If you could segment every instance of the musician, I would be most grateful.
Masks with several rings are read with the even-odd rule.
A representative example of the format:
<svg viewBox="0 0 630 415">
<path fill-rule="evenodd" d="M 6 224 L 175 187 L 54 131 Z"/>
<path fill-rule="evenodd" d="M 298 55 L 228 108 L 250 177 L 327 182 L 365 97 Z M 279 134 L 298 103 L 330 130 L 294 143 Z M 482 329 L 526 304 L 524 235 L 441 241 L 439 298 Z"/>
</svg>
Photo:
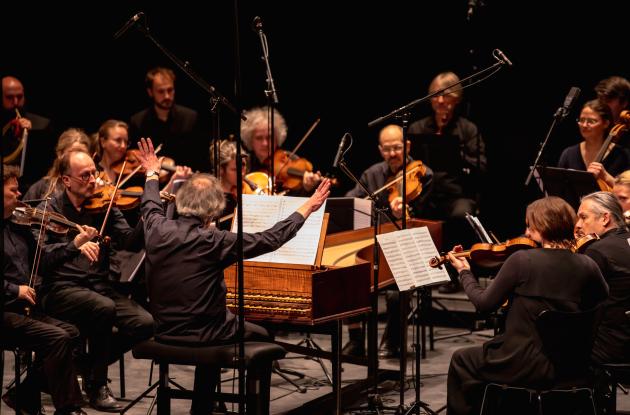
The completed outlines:
<svg viewBox="0 0 630 415">
<path fill-rule="evenodd" d="M 567 148 L 562 153 L 558 163 L 558 167 L 592 172 L 596 178 L 604 181 L 610 185 L 614 182 L 614 176 L 626 170 L 630 165 L 630 152 L 612 143 L 601 161 L 595 163 L 595 158 L 600 150 L 612 126 L 612 114 L 610 108 L 600 100 L 591 100 L 584 104 L 577 122 L 583 141 Z"/>
<path fill-rule="evenodd" d="M 378 147 L 383 161 L 375 164 L 367 169 L 361 176 L 360 180 L 370 192 L 374 192 L 396 176 L 402 168 L 403 162 L 403 132 L 401 127 L 396 125 L 387 125 L 379 132 L 379 143 Z M 400 344 L 399 340 L 400 328 L 399 291 L 390 289 L 387 293 L 387 337 L 383 345 L 383 349 L 379 352 L 379 356 L 386 358 L 395 357 L 399 355 Z M 364 334 L 361 328 L 360 319 L 354 318 L 348 320 L 349 340 L 343 348 L 343 353 L 360 356 L 365 354 L 364 339 Z M 421 180 L 422 184 L 422 191 L 420 195 L 408 204 L 408 211 L 411 217 L 421 217 L 424 208 L 431 192 L 433 172 L 429 167 L 425 166 L 427 170 Z M 396 218 L 401 218 L 404 211 L 402 204 L 402 196 L 388 202 L 389 192 L 385 191 L 378 195 L 379 204 L 389 209 Z M 345 194 L 350 197 L 363 197 L 367 196 L 363 189 L 357 185 Z M 410 143 L 406 142 L 408 152 L 410 149 Z M 413 162 L 412 158 L 408 156 L 408 163 Z"/>
<path fill-rule="evenodd" d="M 625 78 L 618 76 L 613 76 L 600 80 L 595 87 L 595 91 L 597 94 L 597 98 L 610 107 L 613 117 L 613 122 L 617 124 L 621 111 L 628 109 L 630 102 L 630 82 Z"/>
<path fill-rule="evenodd" d="M 547 197 L 535 201 L 528 206 L 526 212 L 526 235 L 541 245 L 540 249 L 520 250 L 510 256 L 488 288 L 482 288 L 471 271 L 467 260 L 449 253 L 450 262 L 455 268 L 466 293 L 477 309 L 482 312 L 495 310 L 508 299 L 510 308 L 506 319 L 504 332 L 478 347 L 469 347 L 456 350 L 452 357 L 448 373 L 447 390 L 447 411 L 448 415 L 479 413 L 485 383 L 491 382 L 513 384 L 525 387 L 544 387 L 554 380 L 554 369 L 545 354 L 541 353 L 542 345 L 535 326 L 536 318 L 542 310 L 582 311 L 590 309 L 605 300 L 608 295 L 608 287 L 597 264 L 586 255 L 572 253 L 568 248 L 573 236 L 573 227 L 576 216 L 572 207 L 559 197 Z M 462 250 L 460 245 L 455 250 Z"/>
<path fill-rule="evenodd" d="M 3 154 L 3 162 L 19 166 L 21 162 L 21 152 L 11 161 L 7 161 L 5 157 L 9 155 L 12 150 L 17 149 L 17 145 L 23 136 L 23 128 L 27 129 L 28 133 L 26 155 L 23 175 L 20 179 L 20 184 L 24 190 L 46 173 L 46 168 L 53 162 L 55 133 L 50 119 L 29 111 L 26 103 L 25 88 L 20 80 L 12 76 L 3 76 L 2 81 L 2 110 L 0 114 L 0 126 L 2 126 Z M 17 118 L 17 111 L 22 118 Z"/>
<path fill-rule="evenodd" d="M 59 176 L 59 161 L 66 152 L 75 150 L 85 152 L 89 154 L 91 149 L 91 141 L 86 133 L 82 129 L 76 128 L 69 128 L 60 135 L 57 142 L 55 150 L 57 156 L 51 167 L 45 176 L 29 187 L 24 197 L 25 200 L 31 200 L 42 199 L 53 194 L 56 191 L 63 191 L 62 183 L 58 180 Z"/>
<path fill-rule="evenodd" d="M 433 113 L 410 124 L 408 132 L 417 150 L 415 154 L 434 169 L 433 191 L 425 209 L 423 217 L 444 221 L 444 246 L 451 246 L 457 243 L 472 244 L 475 240 L 474 234 L 465 218 L 465 213 L 477 214 L 480 196 L 480 184 L 487 169 L 487 160 L 485 150 L 485 142 L 476 124 L 459 114 L 459 107 L 463 98 L 462 86 L 457 85 L 430 99 Z M 430 94 L 459 82 L 459 78 L 454 72 L 442 72 L 434 77 L 427 90 Z M 456 283 L 448 283 L 438 287 L 441 293 L 452 293 L 461 289 Z"/>
<path fill-rule="evenodd" d="M 604 313 L 593 348 L 592 358 L 597 363 L 624 363 L 630 361 L 630 323 L 625 315 L 626 311 L 630 310 L 630 232 L 626 229 L 621 206 L 613 194 L 606 192 L 595 192 L 583 197 L 578 212 L 578 219 L 576 225 L 577 231 L 584 234 L 596 233 L 601 239 L 594 242 L 587 247 L 585 254 L 593 259 L 599 267 L 610 288 L 610 294 L 604 303 Z"/>
<path fill-rule="evenodd" d="M 222 140 L 219 145 L 219 159 L 220 181 L 225 200 L 225 207 L 219 218 L 222 218 L 234 213 L 237 204 L 236 195 L 237 177 L 236 148 L 236 143 L 232 141 Z M 225 220 L 218 224 L 220 229 L 226 230 L 230 230 L 231 226 L 231 220 Z M 245 175 L 246 171 L 246 162 L 242 163 L 242 174 Z M 210 157 L 212 161 L 214 151 L 213 146 L 210 147 Z M 248 157 L 247 153 L 243 151 L 242 155 L 247 159 Z"/>
<path fill-rule="evenodd" d="M 621 205 L 625 221 L 627 226 L 630 226 L 630 170 L 627 170 L 617 176 L 614 181 L 613 193 L 616 197 Z"/>
<path fill-rule="evenodd" d="M 175 85 L 176 75 L 170 68 L 156 67 L 148 71 L 145 79 L 146 91 L 151 101 L 151 106 L 133 115 L 130 120 L 130 136 L 136 140 L 142 137 L 152 137 L 156 145 L 163 144 L 162 154 L 172 158 L 182 165 L 190 166 L 194 170 L 203 170 L 208 166 L 207 151 L 208 145 L 207 138 L 209 129 L 206 122 L 196 110 L 175 103 Z"/>
<path fill-rule="evenodd" d="M 19 169 L 15 166 L 3 165 L 4 206 L 3 229 L 4 247 L 2 295 L 5 300 L 0 343 L 4 347 L 19 347 L 35 351 L 36 360 L 24 381 L 20 384 L 18 396 L 15 388 L 11 388 L 2 398 L 13 409 L 18 401 L 25 413 L 34 415 L 40 413 L 41 401 L 40 392 L 45 382 L 51 395 L 57 414 L 85 415 L 80 407 L 83 401 L 77 380 L 72 358 L 72 353 L 79 333 L 75 326 L 55 319 L 43 313 L 38 302 L 35 287 L 30 280 L 32 265 L 36 248 L 36 243 L 28 227 L 11 222 L 12 211 L 17 207 L 19 198 L 18 181 Z M 74 238 L 43 255 L 38 265 L 41 270 L 80 255 L 80 247 L 98 233 L 96 229 L 86 226 Z M 29 314 L 25 315 L 25 306 L 31 307 Z"/>
<path fill-rule="evenodd" d="M 218 229 L 211 222 L 224 208 L 223 190 L 217 179 L 207 174 L 195 174 L 178 190 L 176 202 L 179 217 L 175 220 L 167 219 L 158 194 L 158 181 L 153 173 L 159 166 L 151 141 L 142 139 L 139 144 L 142 164 L 148 172 L 141 208 L 144 222 L 147 257 L 147 273 L 151 310 L 156 322 L 155 340 L 167 343 L 198 345 L 208 345 L 217 342 L 236 341 L 237 319 L 226 307 L 226 289 L 223 274 L 225 268 L 236 261 L 236 234 Z M 243 250 L 246 258 L 254 257 L 277 249 L 294 236 L 309 215 L 319 209 L 329 194 L 329 181 L 325 179 L 315 192 L 295 213 L 264 232 L 243 235 Z M 211 368 L 197 367 L 195 374 L 195 394 L 190 413 L 211 413 L 207 400 L 209 396 L 207 386 Z M 245 321 L 245 339 L 268 338 L 268 333 L 261 327 Z"/>
<path fill-rule="evenodd" d="M 244 112 L 247 120 L 241 122 L 241 137 L 245 146 L 251 155 L 250 166 L 250 172 L 260 171 L 270 174 L 269 168 L 270 168 L 269 158 L 274 156 L 276 150 L 281 149 L 287 137 L 287 125 L 285 119 L 279 111 L 274 110 L 274 130 L 275 148 L 270 153 L 271 139 L 271 129 L 269 119 L 270 108 L 266 107 L 256 107 Z M 305 195 L 310 193 L 318 184 L 322 178 L 318 172 L 311 172 L 305 171 L 302 180 L 302 190 L 294 195 Z M 281 166 L 273 166 L 276 170 Z"/>
<path fill-rule="evenodd" d="M 79 256 L 58 265 L 43 273 L 42 294 L 42 304 L 46 312 L 53 316 L 75 324 L 89 341 L 92 360 L 91 373 L 85 374 L 90 403 L 95 409 L 118 412 L 122 407 L 114 398 L 107 384 L 107 368 L 109 363 L 118 360 L 121 353 L 129 349 L 136 342 L 150 337 L 153 333 L 153 320 L 150 314 L 134 302 L 116 291 L 108 280 L 109 270 L 109 248 L 107 244 L 90 241 L 80 247 L 85 256 Z M 71 151 L 61 158 L 59 168 L 64 189 L 61 194 L 54 196 L 48 204 L 48 208 L 65 216 L 68 220 L 83 225 L 100 228 L 104 220 L 105 213 L 94 214 L 87 212 L 83 205 L 95 191 L 97 170 L 93 159 L 85 152 Z M 142 241 L 142 227 L 131 228 L 117 208 L 112 207 L 103 233 L 111 238 L 113 247 L 125 249 L 140 248 Z M 49 235 L 43 250 L 47 253 L 53 250 L 60 244 L 66 244 L 71 237 Z M 115 325 L 118 329 L 117 337 L 113 336 L 112 329 Z M 43 208 L 43 203 L 38 207 Z"/>
</svg>

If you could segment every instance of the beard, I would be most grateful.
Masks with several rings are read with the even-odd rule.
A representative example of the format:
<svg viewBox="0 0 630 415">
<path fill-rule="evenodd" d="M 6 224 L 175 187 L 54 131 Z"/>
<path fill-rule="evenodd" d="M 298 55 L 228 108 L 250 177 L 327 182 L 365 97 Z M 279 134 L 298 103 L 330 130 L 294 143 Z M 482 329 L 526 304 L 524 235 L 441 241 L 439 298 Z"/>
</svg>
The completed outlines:
<svg viewBox="0 0 630 415">
<path fill-rule="evenodd" d="M 172 108 L 174 101 L 172 100 L 163 100 L 161 101 L 156 101 L 156 106 L 160 108 L 165 110 L 169 110 Z"/>
</svg>

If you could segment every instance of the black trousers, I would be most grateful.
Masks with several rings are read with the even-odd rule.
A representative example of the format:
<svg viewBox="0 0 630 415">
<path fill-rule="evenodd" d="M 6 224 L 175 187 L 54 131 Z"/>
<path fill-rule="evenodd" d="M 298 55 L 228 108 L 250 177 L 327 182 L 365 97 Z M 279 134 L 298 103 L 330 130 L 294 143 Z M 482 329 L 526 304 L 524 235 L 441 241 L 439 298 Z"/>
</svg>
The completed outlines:
<svg viewBox="0 0 630 415">
<path fill-rule="evenodd" d="M 88 379 L 91 386 L 98 387 L 107 384 L 107 368 L 109 364 L 117 360 L 121 354 L 129 350 L 137 342 L 150 338 L 153 334 L 153 318 L 147 311 L 133 301 L 105 284 L 95 289 L 79 286 L 67 286 L 54 289 L 45 295 L 42 302 L 45 311 L 52 316 L 70 322 L 78 327 L 82 335 L 87 338 L 90 346 L 91 372 Z M 118 330 L 115 337 L 112 330 L 114 325 Z"/>
<path fill-rule="evenodd" d="M 487 381 L 481 378 L 479 374 L 479 369 L 484 365 L 485 361 L 482 347 L 470 347 L 456 350 L 453 354 L 451 360 L 448 373 L 447 386 L 447 415 L 459 415 L 479 413 L 485 385 Z"/>
<path fill-rule="evenodd" d="M 83 402 L 73 363 L 73 352 L 79 332 L 73 325 L 63 322 L 37 312 L 33 313 L 32 317 L 6 311 L 3 313 L 2 330 L 2 346 L 8 348 L 21 347 L 35 352 L 36 358 L 32 369 L 20 388 L 19 403 L 28 409 L 38 412 L 41 405 L 40 396 L 40 388 L 46 383 L 56 409 L 62 409 L 72 407 L 79 407 Z"/>
<path fill-rule="evenodd" d="M 220 368 L 209 366 L 198 365 L 195 369 L 194 391 L 194 395 L 191 406 L 191 415 L 204 414 L 208 414 L 212 413 L 212 407 L 213 403 L 212 394 L 213 390 L 216 386 L 218 380 L 220 380 Z M 266 329 L 255 324 L 245 321 L 245 326 L 244 341 L 270 341 L 271 337 Z"/>
</svg>

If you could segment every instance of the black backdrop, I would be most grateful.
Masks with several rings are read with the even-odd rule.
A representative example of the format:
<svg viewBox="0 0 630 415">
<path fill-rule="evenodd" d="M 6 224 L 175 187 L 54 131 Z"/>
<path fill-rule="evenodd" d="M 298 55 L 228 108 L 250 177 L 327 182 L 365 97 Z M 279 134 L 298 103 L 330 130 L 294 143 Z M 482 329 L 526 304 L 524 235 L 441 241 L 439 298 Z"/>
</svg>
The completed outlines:
<svg viewBox="0 0 630 415">
<path fill-rule="evenodd" d="M 534 188 L 524 189 L 523 182 L 553 115 L 571 86 L 582 87 L 582 98 L 565 123 L 557 129 L 545 154 L 549 163 L 555 163 L 562 148 L 580 140 L 574 120 L 582 103 L 594 96 L 593 87 L 598 80 L 611 75 L 630 77 L 625 46 L 629 6 L 609 0 L 595 2 L 549 1 L 516 2 L 495 0 L 434 0 L 380 3 L 329 1 L 239 1 L 242 89 L 240 103 L 234 99 L 235 70 L 234 2 L 227 0 L 211 2 L 115 2 L 23 4 L 3 5 L 1 75 L 11 74 L 24 80 L 30 110 L 53 118 L 58 127 L 78 126 L 93 132 L 104 119 L 113 118 L 125 119 L 148 104 L 142 80 L 148 67 L 171 64 L 139 31 L 131 30 L 116 42 L 112 36 L 135 12 L 145 11 L 153 36 L 180 58 L 189 61 L 196 72 L 242 108 L 264 104 L 265 74 L 258 37 L 250 28 L 254 16 L 261 16 L 268 39 L 272 69 L 280 101 L 279 110 L 285 115 L 290 129 L 286 147 L 290 150 L 318 116 L 322 122 L 299 152 L 325 173 L 330 171 L 338 143 L 344 132 L 351 132 L 355 142 L 346 159 L 357 175 L 380 157 L 375 146 L 378 129 L 367 129 L 367 122 L 425 94 L 429 81 L 438 71 L 453 70 L 463 77 L 494 62 L 491 49 L 501 48 L 515 65 L 502 70 L 497 75 L 465 92 L 465 105 L 487 140 L 490 176 L 483 186 L 482 220 L 502 238 L 512 237 L 523 229 L 523 212 L 527 203 L 539 195 Z M 208 106 L 208 97 L 179 70 L 176 101 L 204 112 Z M 226 110 L 220 110 L 222 136 L 236 131 L 235 117 Z M 428 114 L 429 106 L 420 104 L 414 111 L 414 118 Z M 465 20 L 470 2 L 476 4 L 471 22 Z M 344 176 L 338 195 L 351 186 Z"/>
</svg>

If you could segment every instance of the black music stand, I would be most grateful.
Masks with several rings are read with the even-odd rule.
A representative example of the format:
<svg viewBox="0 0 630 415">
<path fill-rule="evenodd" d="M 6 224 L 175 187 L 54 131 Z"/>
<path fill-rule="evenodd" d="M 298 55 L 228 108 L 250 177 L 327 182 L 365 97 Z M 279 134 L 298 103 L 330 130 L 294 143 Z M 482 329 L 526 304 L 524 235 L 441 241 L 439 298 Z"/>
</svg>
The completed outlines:
<svg viewBox="0 0 630 415">
<path fill-rule="evenodd" d="M 569 203 L 576 211 L 579 207 L 581 197 L 593 192 L 599 191 L 600 189 L 593 174 L 589 172 L 577 170 L 551 167 L 539 167 L 538 169 L 543 185 L 543 189 L 547 195 L 556 196 L 560 197 Z"/>
</svg>

